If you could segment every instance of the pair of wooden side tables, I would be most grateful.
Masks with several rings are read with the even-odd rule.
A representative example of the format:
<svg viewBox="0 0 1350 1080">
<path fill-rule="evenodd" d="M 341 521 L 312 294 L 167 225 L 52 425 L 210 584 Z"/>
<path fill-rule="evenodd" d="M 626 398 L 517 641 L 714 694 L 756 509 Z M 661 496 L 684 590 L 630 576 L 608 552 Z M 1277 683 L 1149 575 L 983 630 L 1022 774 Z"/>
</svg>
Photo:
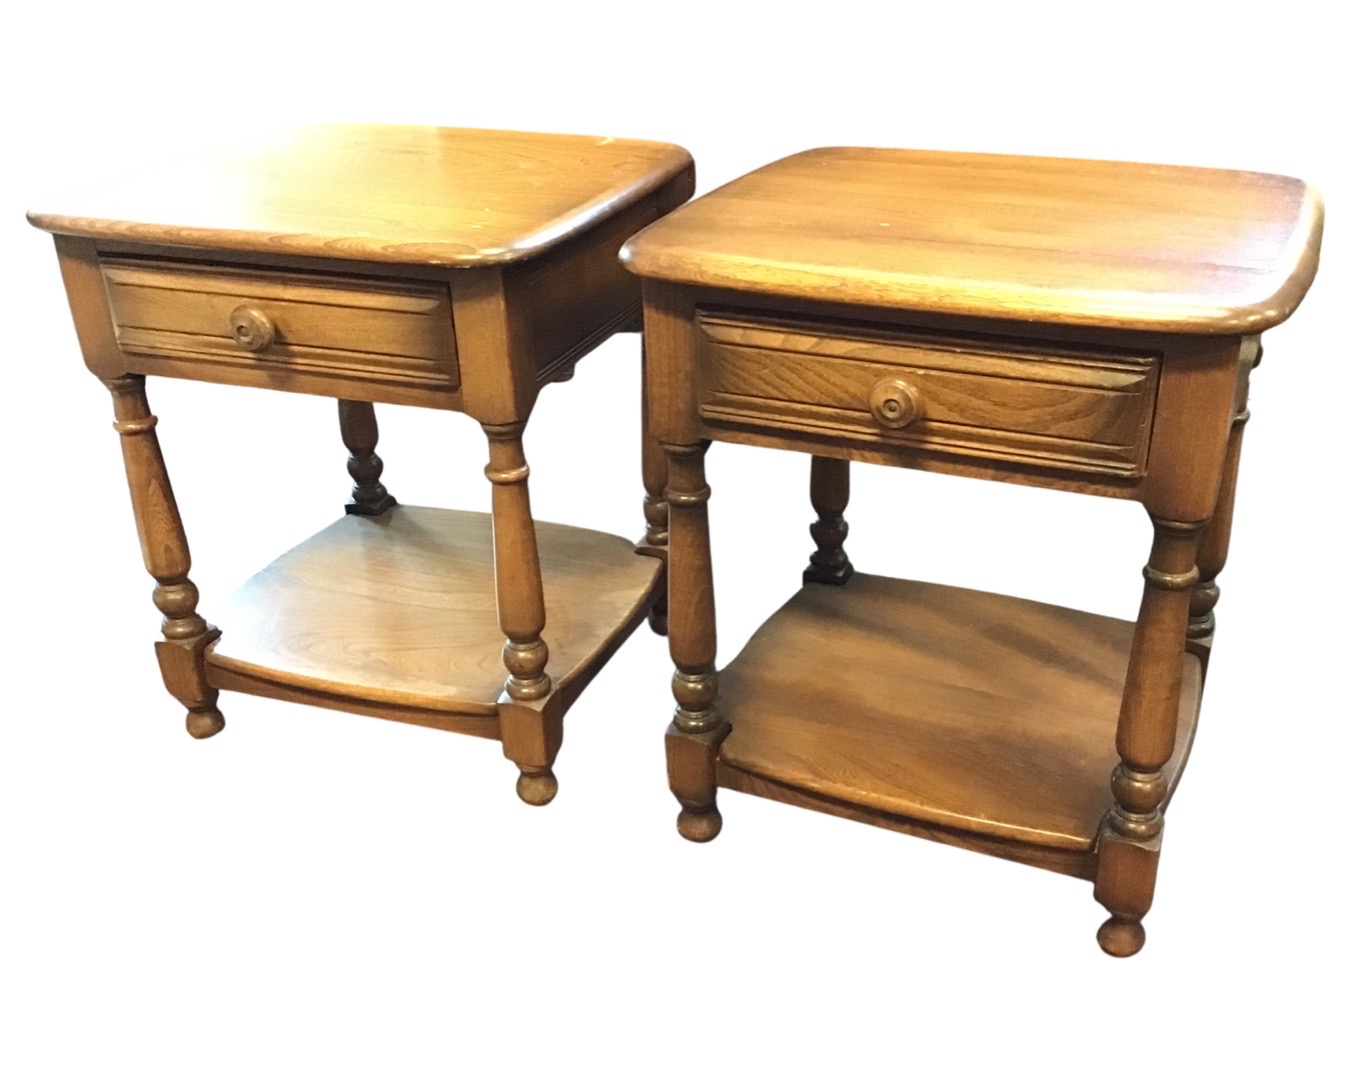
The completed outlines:
<svg viewBox="0 0 1350 1080">
<path fill-rule="evenodd" d="M 143 556 L 164 622 L 156 649 L 167 689 L 188 708 L 188 732 L 202 739 L 222 729 L 218 691 L 235 690 L 500 739 L 527 803 L 550 801 L 565 711 L 644 616 L 669 633 L 677 708 L 666 746 L 682 836 L 704 842 L 719 832 L 721 786 L 1089 878 L 1110 915 L 1097 937 L 1107 953 L 1127 956 L 1142 947 L 1167 806 L 1192 743 L 1231 522 L 1250 371 L 1260 357 L 1259 334 L 1291 314 L 1316 272 L 1322 210 L 1316 191 L 1291 178 L 1212 170 L 998 156 L 855 149 L 815 150 L 774 163 L 692 203 L 693 162 L 682 148 L 652 142 L 453 129 L 337 125 L 297 129 L 242 151 L 202 152 L 142 177 L 99 178 L 29 217 L 53 235 L 85 363 L 111 390 Z M 855 573 L 844 548 L 851 459 L 1139 500 L 1155 524 L 1137 623 L 991 594 Z M 234 597 L 199 613 L 187 546 L 144 391 L 148 374 L 336 397 L 354 487 L 346 516 L 256 574 Z M 644 335 L 646 537 L 640 542 L 532 519 L 522 438 L 536 395 L 609 335 L 632 328 Z M 802 587 L 719 672 L 703 454 L 714 439 L 810 453 L 814 544 Z M 398 506 L 381 481 L 373 402 L 462 410 L 483 426 L 492 515 Z"/>
</svg>

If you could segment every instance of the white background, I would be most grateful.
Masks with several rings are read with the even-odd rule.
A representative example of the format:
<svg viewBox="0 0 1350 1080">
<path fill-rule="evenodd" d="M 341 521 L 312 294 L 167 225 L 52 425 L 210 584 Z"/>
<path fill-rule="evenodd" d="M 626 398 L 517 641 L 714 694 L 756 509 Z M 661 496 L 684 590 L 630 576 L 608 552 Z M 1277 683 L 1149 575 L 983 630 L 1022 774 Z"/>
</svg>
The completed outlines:
<svg viewBox="0 0 1350 1080">
<path fill-rule="evenodd" d="M 1324 4 L 922 5 L 553 4 L 154 4 L 35 5 L 5 28 L 3 209 L 5 689 L 0 745 L 0 1073 L 9 1076 L 811 1076 L 1328 1075 L 1338 1071 L 1346 952 L 1340 821 L 1347 751 L 1342 622 L 1346 345 L 1334 333 L 1346 300 L 1343 33 Z M 1103 916 L 1087 883 L 727 792 L 723 836 L 701 847 L 677 838 L 660 737 L 671 712 L 665 642 L 640 631 L 568 715 L 558 800 L 542 811 L 521 804 L 497 744 L 231 694 L 222 698 L 228 729 L 204 744 L 188 739 L 151 655 L 158 622 L 140 562 L 106 393 L 81 365 L 48 239 L 22 222 L 39 169 L 98 129 L 119 149 L 82 165 L 98 175 L 134 167 L 155 128 L 247 139 L 254 123 L 290 119 L 401 121 L 623 135 L 669 140 L 692 149 L 703 190 L 810 145 L 854 144 L 1017 152 L 1237 167 L 1298 175 L 1319 185 L 1331 209 L 1322 274 L 1303 309 L 1266 339 L 1266 360 L 1255 378 L 1238 513 L 1201 733 L 1170 820 L 1147 948 L 1129 962 L 1106 959 L 1092 937 Z M 1145 514 L 1132 504 L 856 465 L 849 551 L 862 569 L 1003 591 L 1133 618 L 1149 539 Z M 267 560 L 340 514 L 348 484 L 333 404 L 323 399 L 160 381 L 149 392 L 194 551 L 203 612 Z M 639 534 L 637 340 L 623 336 L 592 354 L 571 383 L 545 392 L 528 435 L 538 517 Z M 809 550 L 806 457 L 716 445 L 709 456 L 722 663 L 792 590 Z M 483 437 L 464 416 L 381 408 L 386 481 L 403 502 L 486 508 Z"/>
</svg>

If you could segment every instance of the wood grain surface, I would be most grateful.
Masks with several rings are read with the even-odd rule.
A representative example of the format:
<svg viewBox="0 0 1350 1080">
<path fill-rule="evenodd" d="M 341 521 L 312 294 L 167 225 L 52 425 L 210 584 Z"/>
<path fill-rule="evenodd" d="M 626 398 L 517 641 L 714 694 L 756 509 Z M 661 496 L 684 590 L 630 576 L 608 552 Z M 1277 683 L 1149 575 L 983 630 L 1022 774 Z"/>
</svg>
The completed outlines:
<svg viewBox="0 0 1350 1080">
<path fill-rule="evenodd" d="M 443 266 L 474 266 L 509 263 L 541 253 L 631 205 L 693 166 L 687 151 L 673 145 L 617 138 L 430 127 L 341 124 L 278 128 L 250 125 L 245 138 L 210 144 L 187 136 L 178 144 L 142 144 L 134 158 L 53 183 L 28 216 L 33 225 L 53 233 L 115 242 Z"/>
<path fill-rule="evenodd" d="M 104 259 L 103 272 L 118 340 L 125 352 L 239 366 L 279 374 L 325 373 L 399 381 L 414 387 L 455 388 L 458 380 L 449 290 L 441 283 L 210 268 L 189 264 Z M 275 336 L 259 348 L 238 340 L 231 333 L 231 314 L 244 307 L 272 326 Z"/>
<path fill-rule="evenodd" d="M 1130 622 L 988 593 L 855 573 L 844 586 L 807 584 L 754 635 L 739 656 L 721 673 L 717 708 L 732 729 L 720 748 L 719 767 L 728 767 L 855 807 L 1041 848 L 1090 851 L 1113 798 L 1109 780 L 1119 760 L 1114 740 L 1134 627 Z M 1185 758 L 1199 705 L 1199 664 L 1187 655 L 1179 713 L 1178 747 L 1164 773 L 1171 784 Z"/>
<path fill-rule="evenodd" d="M 217 608 L 225 632 L 208 655 L 208 667 L 338 698 L 447 712 L 493 715 L 506 678 L 494 583 L 492 518 L 480 513 L 398 506 L 379 516 L 348 515 L 274 561 Z M 589 675 L 589 669 L 606 658 L 610 644 L 640 617 L 661 569 L 660 560 L 634 553 L 631 542 L 616 536 L 556 524 L 536 523 L 550 646 L 548 671 L 560 688 Z"/>
<path fill-rule="evenodd" d="M 681 836 L 704 843 L 721 831 L 720 786 L 1090 878 L 1108 917 L 1097 940 L 1114 957 L 1139 951 L 1156 879 L 1166 805 L 1193 739 L 1214 583 L 1226 552 L 1244 384 L 1264 330 L 1290 316 L 1316 272 L 1322 229 L 1321 197 L 1297 179 L 1221 170 L 900 150 L 818 149 L 776 162 L 670 214 L 625 243 L 620 256 L 643 283 L 649 429 L 670 453 L 670 620 L 676 714 L 665 741 Z M 847 574 L 847 460 L 865 461 L 1135 499 L 1149 511 L 1155 532 L 1135 624 L 989 594 Z M 711 667 L 715 632 L 702 454 L 711 439 L 811 453 L 815 549 L 802 590 L 761 628 L 724 672 Z"/>
<path fill-rule="evenodd" d="M 1036 464 L 1090 473 L 1138 476 L 1144 470 L 1160 357 L 1143 352 L 943 334 L 895 327 L 787 319 L 769 312 L 700 309 L 697 320 L 703 393 L 700 412 L 705 422 L 840 438 L 840 442 L 905 446 L 965 457 Z M 877 401 L 893 400 L 899 386 L 910 411 L 887 418 Z"/>
<path fill-rule="evenodd" d="M 622 254 L 630 269 L 645 278 L 682 284 L 881 308 L 1143 330 L 1233 334 L 1255 333 L 1285 320 L 1306 293 L 1317 267 L 1323 207 L 1318 192 L 1299 180 L 1257 173 L 1141 164 L 887 149 L 825 148 L 805 152 L 765 166 L 689 204 L 630 239 Z"/>
</svg>

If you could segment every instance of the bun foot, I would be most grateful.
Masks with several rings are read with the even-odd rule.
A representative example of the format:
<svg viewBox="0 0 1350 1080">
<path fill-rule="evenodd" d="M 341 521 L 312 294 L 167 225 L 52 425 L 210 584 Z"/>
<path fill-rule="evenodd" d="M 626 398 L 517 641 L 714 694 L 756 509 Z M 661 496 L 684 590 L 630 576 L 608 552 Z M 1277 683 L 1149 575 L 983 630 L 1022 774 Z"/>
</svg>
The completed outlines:
<svg viewBox="0 0 1350 1080">
<path fill-rule="evenodd" d="M 697 812 L 683 809 L 679 814 L 677 820 L 677 828 L 680 835 L 687 840 L 697 843 L 705 843 L 714 839 L 721 831 L 722 817 L 716 809 L 706 812 Z"/>
<path fill-rule="evenodd" d="M 557 793 L 558 783 L 551 769 L 545 769 L 538 772 L 529 773 L 522 771 L 516 783 L 516 791 L 521 800 L 530 805 L 542 806 L 551 802 Z"/>
<path fill-rule="evenodd" d="M 213 706 L 189 711 L 186 718 L 186 729 L 189 735 L 196 739 L 204 739 L 212 737 L 221 731 L 225 725 L 225 720 L 221 712 Z"/>
<path fill-rule="evenodd" d="M 1136 919 L 1113 917 L 1102 924 L 1097 933 L 1097 940 L 1103 951 L 1110 955 L 1123 958 L 1136 954 L 1144 945 L 1146 936 L 1142 923 Z"/>
</svg>

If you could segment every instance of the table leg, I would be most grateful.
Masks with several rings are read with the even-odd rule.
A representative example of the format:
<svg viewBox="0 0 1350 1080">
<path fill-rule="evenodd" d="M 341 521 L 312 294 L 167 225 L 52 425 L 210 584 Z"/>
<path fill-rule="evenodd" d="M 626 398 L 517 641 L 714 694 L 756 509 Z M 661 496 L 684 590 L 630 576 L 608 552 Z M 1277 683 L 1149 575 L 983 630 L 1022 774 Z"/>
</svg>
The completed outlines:
<svg viewBox="0 0 1350 1080">
<path fill-rule="evenodd" d="M 665 445 L 669 469 L 668 499 L 670 536 L 669 572 L 670 606 L 669 645 L 676 669 L 671 683 L 677 707 L 666 737 L 668 771 L 671 788 L 682 807 L 676 823 L 681 836 L 694 842 L 707 842 L 719 834 L 722 821 L 716 805 L 715 764 L 718 746 L 729 730 L 716 710 L 717 682 L 715 613 L 707 507 L 710 491 L 705 481 L 703 461 L 708 442 L 689 446 Z"/>
<path fill-rule="evenodd" d="M 489 463 L 484 473 L 493 485 L 493 525 L 497 604 L 500 628 L 507 638 L 501 655 L 508 675 L 498 707 L 504 753 L 521 769 L 516 790 L 522 800 L 532 805 L 546 805 L 556 794 L 558 786 L 552 768 L 562 741 L 562 707 L 552 695 L 552 680 L 545 670 L 549 651 L 542 637 L 546 617 L 537 542 L 528 493 L 529 470 L 521 443 L 525 422 L 482 426 L 489 440 Z"/>
<path fill-rule="evenodd" d="M 347 467 L 354 484 L 346 510 L 348 514 L 377 515 L 396 505 L 396 501 L 380 480 L 384 463 L 375 451 L 378 440 L 378 429 L 373 403 L 362 401 L 338 400 L 338 409 L 341 434 L 349 455 Z"/>
<path fill-rule="evenodd" d="M 849 501 L 849 478 L 850 462 L 846 460 L 814 456 L 811 460 L 810 487 L 811 502 L 819 518 L 809 529 L 817 547 L 803 573 L 803 583 L 842 585 L 851 577 L 854 569 L 844 549 L 849 527 L 843 515 Z"/>
<path fill-rule="evenodd" d="M 131 498 L 145 566 L 156 582 L 152 600 L 163 616 L 162 639 L 155 645 L 166 689 L 189 709 L 185 727 L 194 738 L 207 738 L 221 731 L 225 720 L 216 705 L 219 692 L 206 683 L 203 649 L 221 634 L 197 613 L 198 591 L 188 576 L 191 564 L 187 540 L 155 431 L 157 418 L 150 412 L 145 392 L 145 376 L 125 375 L 103 380 L 114 398 L 115 429 L 119 433 Z"/>
<path fill-rule="evenodd" d="M 1117 731 L 1117 745 L 1121 759 L 1110 780 L 1115 803 L 1105 818 L 1098 841 L 1095 896 L 1112 914 L 1099 930 L 1097 938 L 1103 950 L 1114 956 L 1130 956 L 1144 946 L 1142 919 L 1151 906 L 1164 822 L 1160 806 L 1168 790 L 1162 769 L 1174 752 L 1191 589 L 1198 579 L 1196 558 L 1203 522 L 1176 522 L 1154 517 L 1153 549 L 1144 572 L 1145 586 L 1131 650 Z"/>
<path fill-rule="evenodd" d="M 647 411 L 646 354 L 644 338 L 643 357 L 642 439 L 642 472 L 645 491 L 644 504 L 646 532 L 637 550 L 667 560 L 669 542 L 669 509 L 665 493 L 668 477 L 668 469 L 665 451 L 650 433 Z M 663 573 L 649 617 L 649 624 L 654 632 L 661 635 L 668 634 L 668 599 L 667 576 Z"/>
<path fill-rule="evenodd" d="M 1215 581 L 1227 562 L 1244 430 L 1250 415 L 1247 405 L 1247 387 L 1245 376 L 1240 385 L 1236 409 L 1228 439 L 1217 504 L 1213 515 L 1202 534 L 1197 559 L 1199 580 L 1191 594 L 1187 649 L 1197 657 L 1206 671 L 1212 650 L 1215 627 L 1214 609 L 1221 593 Z M 1260 362 L 1260 350 L 1258 345 L 1250 361 L 1251 368 Z"/>
</svg>

